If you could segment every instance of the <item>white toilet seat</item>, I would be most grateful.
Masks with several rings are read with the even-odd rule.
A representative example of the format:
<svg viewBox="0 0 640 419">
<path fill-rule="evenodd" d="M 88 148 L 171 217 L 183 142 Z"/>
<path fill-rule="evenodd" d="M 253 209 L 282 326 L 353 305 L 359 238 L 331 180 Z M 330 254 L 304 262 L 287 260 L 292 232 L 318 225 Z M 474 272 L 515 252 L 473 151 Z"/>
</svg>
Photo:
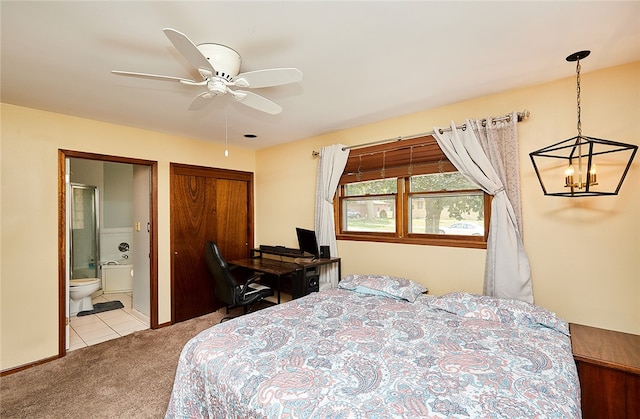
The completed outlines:
<svg viewBox="0 0 640 419">
<path fill-rule="evenodd" d="M 100 281 L 100 278 L 82 278 L 78 279 L 70 279 L 70 286 L 74 286 L 89 285 L 96 283 Z"/>
</svg>

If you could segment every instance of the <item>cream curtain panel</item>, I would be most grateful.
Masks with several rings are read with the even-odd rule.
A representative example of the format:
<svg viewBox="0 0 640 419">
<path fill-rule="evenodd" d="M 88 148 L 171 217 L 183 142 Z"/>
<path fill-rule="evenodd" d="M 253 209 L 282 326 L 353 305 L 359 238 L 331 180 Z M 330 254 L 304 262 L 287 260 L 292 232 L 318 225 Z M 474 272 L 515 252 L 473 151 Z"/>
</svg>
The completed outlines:
<svg viewBox="0 0 640 419">
<path fill-rule="evenodd" d="M 523 244 L 519 218 L 513 207 L 505 185 L 509 185 L 518 200 L 517 206 L 520 211 L 518 172 L 512 173 L 514 169 L 513 165 L 504 163 L 505 159 L 517 160 L 517 116 L 514 112 L 508 122 L 486 118 L 484 128 L 482 120 L 466 120 L 464 128 L 458 129 L 453 121 L 449 128 L 434 127 L 434 136 L 447 157 L 459 171 L 493 197 L 485 267 L 484 295 L 520 300 L 533 303 L 533 296 L 530 266 Z M 485 143 L 488 150 L 487 154 L 481 143 Z M 505 183 L 500 177 L 506 178 Z"/>
<path fill-rule="evenodd" d="M 513 111 L 508 120 L 494 120 L 490 119 L 480 120 L 470 120 L 471 126 L 493 168 L 504 186 L 508 198 L 513 208 L 520 234 L 522 235 L 522 217 L 520 187 L 519 148 L 517 133 L 517 113 Z"/>
<path fill-rule="evenodd" d="M 338 257 L 337 242 L 335 233 L 334 212 L 333 205 L 335 193 L 349 155 L 349 150 L 342 150 L 346 146 L 338 144 L 324 147 L 319 152 L 319 160 L 317 168 L 315 207 L 315 230 L 319 246 L 330 246 L 330 257 Z M 334 264 L 320 267 L 320 289 L 336 287 L 339 281 L 338 274 L 338 267 Z"/>
</svg>

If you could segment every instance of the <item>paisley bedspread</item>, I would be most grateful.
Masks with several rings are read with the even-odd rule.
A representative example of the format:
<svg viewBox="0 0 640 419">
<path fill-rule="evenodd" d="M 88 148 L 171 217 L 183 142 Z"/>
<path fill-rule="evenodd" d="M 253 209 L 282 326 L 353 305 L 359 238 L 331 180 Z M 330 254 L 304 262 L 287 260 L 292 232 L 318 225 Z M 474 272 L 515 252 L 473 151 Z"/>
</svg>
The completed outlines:
<svg viewBox="0 0 640 419">
<path fill-rule="evenodd" d="M 167 418 L 580 418 L 580 390 L 566 323 L 545 310 L 530 304 L 525 311 L 509 308 L 510 300 L 500 300 L 460 293 L 439 297 L 422 295 L 412 302 L 340 289 L 331 289 L 236 318 L 203 331 L 186 344 L 180 357 L 172 394 L 166 414 Z"/>
</svg>

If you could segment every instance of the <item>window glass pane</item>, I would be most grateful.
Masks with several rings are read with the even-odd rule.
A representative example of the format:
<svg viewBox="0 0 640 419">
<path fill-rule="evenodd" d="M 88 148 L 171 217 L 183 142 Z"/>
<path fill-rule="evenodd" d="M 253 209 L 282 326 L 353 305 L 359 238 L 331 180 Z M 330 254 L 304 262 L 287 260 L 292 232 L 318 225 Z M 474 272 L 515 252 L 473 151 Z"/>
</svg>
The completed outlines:
<svg viewBox="0 0 640 419">
<path fill-rule="evenodd" d="M 439 173 L 416 176 L 412 176 L 410 179 L 410 192 L 416 192 L 448 191 L 461 190 L 478 189 L 478 186 L 468 180 L 465 176 L 458 172 L 450 172 L 446 173 Z"/>
<path fill-rule="evenodd" d="M 345 196 L 379 195 L 382 194 L 393 194 L 397 193 L 397 178 L 390 178 L 384 179 L 370 181 L 352 183 L 345 185 Z"/>
<path fill-rule="evenodd" d="M 387 197 L 378 197 L 351 199 L 343 199 L 343 231 L 348 232 L 396 232 L 395 209 L 395 196 Z"/>
<path fill-rule="evenodd" d="M 476 236 L 484 236 L 484 195 L 481 191 L 472 193 L 456 194 L 411 195 L 409 199 L 409 233 L 418 234 L 446 234 Z"/>
</svg>

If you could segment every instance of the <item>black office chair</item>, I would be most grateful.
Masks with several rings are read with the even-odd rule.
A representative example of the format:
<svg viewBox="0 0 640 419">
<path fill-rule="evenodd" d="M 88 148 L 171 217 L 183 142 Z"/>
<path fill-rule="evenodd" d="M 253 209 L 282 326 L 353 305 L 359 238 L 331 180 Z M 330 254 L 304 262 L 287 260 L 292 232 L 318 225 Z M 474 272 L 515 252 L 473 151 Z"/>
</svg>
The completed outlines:
<svg viewBox="0 0 640 419">
<path fill-rule="evenodd" d="M 258 273 L 239 267 L 228 264 L 221 254 L 220 250 L 216 243 L 212 241 L 206 242 L 205 257 L 207 264 L 215 282 L 215 289 L 216 297 L 227 305 L 227 314 L 229 314 L 229 308 L 243 306 L 245 315 L 249 310 L 250 305 L 260 301 L 267 297 L 274 295 L 273 289 L 255 282 L 264 273 Z M 236 316 L 226 316 L 220 322 L 231 319 Z"/>
</svg>

